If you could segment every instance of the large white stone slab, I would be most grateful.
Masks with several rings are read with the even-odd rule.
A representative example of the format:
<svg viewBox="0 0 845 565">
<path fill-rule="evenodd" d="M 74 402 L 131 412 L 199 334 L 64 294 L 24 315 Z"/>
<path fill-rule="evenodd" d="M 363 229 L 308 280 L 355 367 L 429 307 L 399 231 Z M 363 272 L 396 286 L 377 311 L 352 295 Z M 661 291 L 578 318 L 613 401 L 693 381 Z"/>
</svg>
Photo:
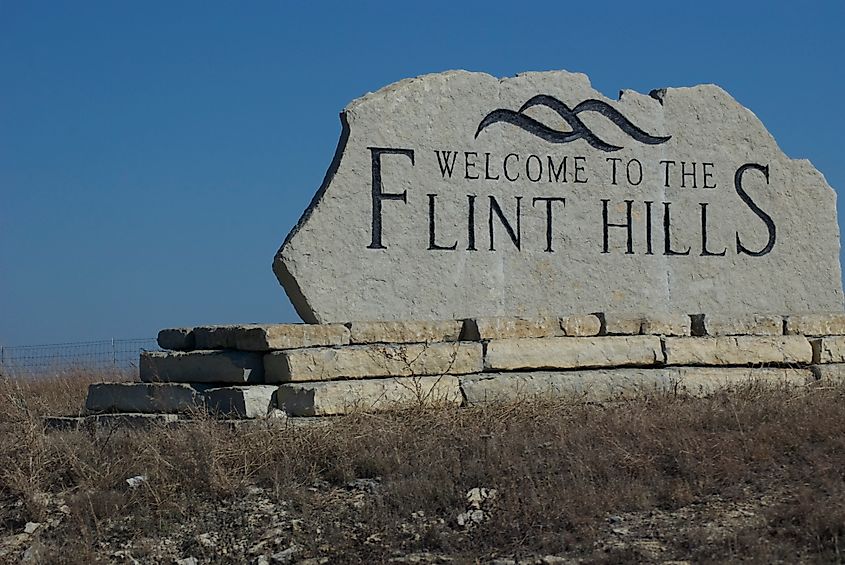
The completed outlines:
<svg viewBox="0 0 845 565">
<path fill-rule="evenodd" d="M 578 312 L 666 312 L 678 314 L 843 311 L 835 193 L 809 161 L 788 159 L 757 117 L 716 85 L 664 89 L 647 94 L 625 91 L 614 100 L 593 89 L 586 75 L 564 72 L 528 73 L 503 80 L 481 73 L 453 71 L 400 81 L 350 103 L 341 115 L 342 137 L 323 184 L 277 254 L 273 268 L 300 315 L 308 322 L 343 322 L 351 320 L 450 319 L 501 316 L 537 316 Z"/>
<path fill-rule="evenodd" d="M 712 393 L 722 389 L 753 384 L 780 387 L 788 386 L 793 387 L 804 386 L 813 383 L 816 379 L 810 369 L 766 367 L 678 367 L 673 369 L 672 387 L 676 392 L 696 396 L 700 396 Z"/>
<path fill-rule="evenodd" d="M 835 335 L 812 340 L 813 352 L 813 363 L 845 363 L 845 336 Z"/>
<path fill-rule="evenodd" d="M 484 363 L 485 369 L 500 371 L 532 369 L 562 369 L 604 367 L 649 366 L 662 364 L 664 360 L 660 338 L 653 336 L 639 336 L 570 337 L 562 337 L 491 340 L 486 348 Z"/>
<path fill-rule="evenodd" d="M 117 382 L 113 383 L 96 383 L 89 386 L 85 406 L 86 411 L 90 413 L 116 412 L 167 413 L 191 411 L 196 409 L 203 404 L 202 393 L 203 385 L 191 385 L 183 383 L 154 383 Z"/>
<path fill-rule="evenodd" d="M 750 314 L 723 316 L 705 315 L 703 320 L 705 333 L 711 336 L 744 335 L 776 336 L 784 334 L 784 317 L 780 315 Z"/>
<path fill-rule="evenodd" d="M 441 376 L 411 377 L 346 381 L 291 383 L 279 386 L 277 394 L 277 402 L 280 409 L 290 416 L 323 416 L 343 414 L 358 411 L 367 411 L 387 409 L 410 405 L 452 404 L 459 406 L 463 401 L 458 380 L 455 376 L 443 375 Z"/>
<path fill-rule="evenodd" d="M 801 315 L 790 315 L 786 317 L 785 333 L 791 335 L 795 334 L 809 336 L 845 335 L 845 313 L 841 312 L 829 312 L 825 313 L 817 313 Z"/>
<path fill-rule="evenodd" d="M 831 364 L 815 365 L 811 367 L 813 374 L 817 380 L 817 384 L 821 386 L 841 386 L 845 381 L 845 364 L 839 363 Z"/>
<path fill-rule="evenodd" d="M 218 350 L 214 351 L 168 352 L 141 352 L 139 373 L 142 381 L 147 382 L 225 383 L 263 383 L 264 367 L 262 354 L 258 353 L 229 350 Z"/>
<path fill-rule="evenodd" d="M 273 352 L 266 355 L 264 359 L 266 382 L 316 381 L 327 380 L 384 377 L 479 373 L 483 367 L 483 349 L 481 343 L 471 342 L 444 343 L 425 344 L 376 344 L 349 346 L 341 348 L 312 348 Z"/>
<path fill-rule="evenodd" d="M 246 385 L 240 386 L 216 387 L 205 390 L 203 394 L 207 409 L 213 414 L 242 418 L 264 418 L 271 414 L 276 407 L 276 385 Z"/>
<path fill-rule="evenodd" d="M 457 341 L 460 337 L 465 323 L 460 320 L 425 320 L 421 321 L 361 321 L 348 323 L 350 343 L 355 344 L 384 343 L 425 343 L 449 341 Z"/>
<path fill-rule="evenodd" d="M 308 347 L 345 345 L 349 343 L 349 330 L 342 324 L 243 324 L 241 325 L 215 326 L 206 326 L 194 328 L 191 332 L 195 348 L 201 350 L 230 349 L 262 352 L 266 351 Z M 167 336 L 180 330 L 162 330 Z"/>
<path fill-rule="evenodd" d="M 809 341 L 804 336 L 793 335 L 789 336 L 727 336 L 715 337 L 665 338 L 664 345 L 667 365 L 750 365 L 770 363 L 799 364 L 810 364 L 813 360 L 813 350 Z"/>
<path fill-rule="evenodd" d="M 777 386 L 803 386 L 816 380 L 810 369 L 774 368 L 695 367 L 639 368 L 596 370 L 504 372 L 459 376 L 462 391 L 468 405 L 546 398 L 569 398 L 575 400 L 596 402 L 626 399 L 657 393 L 674 393 L 695 396 L 702 396 L 726 388 L 756 383 Z"/>
<path fill-rule="evenodd" d="M 668 390 L 674 372 L 668 369 L 658 368 L 645 369 L 633 368 L 627 369 L 558 371 L 494 372 L 460 377 L 461 388 L 468 405 L 526 400 L 537 398 L 553 398 L 562 397 L 586 401 L 600 401 L 629 398 L 651 393 Z"/>
</svg>

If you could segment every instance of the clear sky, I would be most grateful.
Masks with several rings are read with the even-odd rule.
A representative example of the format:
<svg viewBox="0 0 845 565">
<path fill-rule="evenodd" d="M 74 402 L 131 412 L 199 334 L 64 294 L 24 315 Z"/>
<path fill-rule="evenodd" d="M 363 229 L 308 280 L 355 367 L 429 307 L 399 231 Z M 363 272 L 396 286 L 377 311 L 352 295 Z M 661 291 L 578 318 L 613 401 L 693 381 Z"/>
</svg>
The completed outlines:
<svg viewBox="0 0 845 565">
<path fill-rule="evenodd" d="M 494 2 L 220 2 L 0 1 L 0 345 L 154 336 L 161 327 L 216 323 L 299 320 L 270 269 L 274 253 L 309 202 L 330 163 L 340 130 L 338 112 L 351 100 L 402 78 L 459 67 L 504 76 L 528 70 L 566 69 L 588 73 L 597 89 L 614 98 L 621 87 L 645 92 L 658 87 L 718 83 L 759 116 L 789 156 L 809 158 L 834 188 L 845 189 L 845 122 L 841 101 L 845 88 L 845 2 L 712 1 L 702 2 Z"/>
</svg>

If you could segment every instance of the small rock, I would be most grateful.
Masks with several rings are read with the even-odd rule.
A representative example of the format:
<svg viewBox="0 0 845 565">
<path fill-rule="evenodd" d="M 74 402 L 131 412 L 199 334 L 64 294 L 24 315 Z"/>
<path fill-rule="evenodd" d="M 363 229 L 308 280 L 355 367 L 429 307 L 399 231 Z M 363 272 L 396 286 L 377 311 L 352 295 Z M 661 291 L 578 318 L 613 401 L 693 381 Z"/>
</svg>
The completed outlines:
<svg viewBox="0 0 845 565">
<path fill-rule="evenodd" d="M 380 478 L 370 479 L 372 478 L 359 478 L 347 483 L 347 487 L 353 490 L 360 490 L 371 493 L 375 493 L 380 485 Z"/>
<path fill-rule="evenodd" d="M 663 544 L 656 540 L 639 540 L 632 543 L 635 548 L 645 555 L 653 559 L 658 559 L 660 555 L 666 551 L 666 548 Z"/>
<path fill-rule="evenodd" d="M 147 476 L 143 475 L 139 475 L 126 479 L 126 483 L 128 484 L 130 488 L 136 488 L 140 486 L 147 481 Z"/>
<path fill-rule="evenodd" d="M 204 547 L 209 548 L 213 548 L 216 544 L 210 533 L 202 533 L 197 536 L 197 542 Z"/>
<path fill-rule="evenodd" d="M 469 513 L 465 512 L 463 513 L 458 514 L 457 518 L 457 522 L 459 526 L 464 526 L 468 523 L 469 519 Z"/>
<path fill-rule="evenodd" d="M 457 517 L 457 521 L 458 525 L 463 527 L 468 525 L 480 523 L 484 521 L 486 517 L 485 513 L 480 510 L 473 510 L 471 509 L 466 512 L 460 513 Z"/>
<path fill-rule="evenodd" d="M 189 556 L 189 557 L 181 559 L 176 560 L 176 565 L 198 565 L 198 561 L 195 557 L 191 556 Z"/>
<path fill-rule="evenodd" d="M 491 561 L 491 565 L 516 565 L 516 561 L 514 559 L 504 558 L 499 558 Z"/>
<path fill-rule="evenodd" d="M 34 563 L 39 563 L 43 562 L 44 555 L 44 548 L 40 543 L 36 543 L 27 548 L 21 559 L 21 562 Z"/>
<path fill-rule="evenodd" d="M 607 520 L 612 524 L 619 523 L 623 521 L 622 517 L 618 515 L 610 515 Z"/>
<path fill-rule="evenodd" d="M 30 535 L 36 532 L 42 525 L 41 523 L 33 522 L 27 522 L 25 526 L 24 531 L 26 534 L 30 534 Z"/>
<path fill-rule="evenodd" d="M 67 505 L 62 505 L 57 509 L 62 513 L 68 515 L 71 513 L 71 508 Z"/>
<path fill-rule="evenodd" d="M 552 555 L 548 555 L 541 558 L 540 561 L 543 565 L 560 565 L 571 562 L 570 560 L 564 557 Z"/>
<path fill-rule="evenodd" d="M 269 559 L 265 556 L 262 555 L 257 558 L 256 563 L 255 565 L 270 565 Z"/>
<path fill-rule="evenodd" d="M 132 556 L 130 551 L 126 550 L 118 550 L 113 553 L 112 557 L 120 558 L 122 562 L 123 561 L 131 563 L 133 565 L 140 565 L 140 562 Z"/>
<path fill-rule="evenodd" d="M 468 502 L 472 508 L 478 509 L 485 500 L 494 499 L 497 494 L 497 490 L 493 489 L 482 488 L 476 487 L 467 492 L 466 497 Z"/>
<path fill-rule="evenodd" d="M 288 564 L 293 562 L 295 554 L 301 550 L 297 545 L 293 545 L 288 548 L 284 550 L 274 554 L 270 558 L 272 563 L 283 564 Z"/>
<path fill-rule="evenodd" d="M 450 558 L 442 555 L 437 555 L 427 552 L 419 552 L 415 553 L 411 553 L 391 558 L 390 562 L 396 563 L 413 564 L 444 563 L 454 561 Z"/>
</svg>

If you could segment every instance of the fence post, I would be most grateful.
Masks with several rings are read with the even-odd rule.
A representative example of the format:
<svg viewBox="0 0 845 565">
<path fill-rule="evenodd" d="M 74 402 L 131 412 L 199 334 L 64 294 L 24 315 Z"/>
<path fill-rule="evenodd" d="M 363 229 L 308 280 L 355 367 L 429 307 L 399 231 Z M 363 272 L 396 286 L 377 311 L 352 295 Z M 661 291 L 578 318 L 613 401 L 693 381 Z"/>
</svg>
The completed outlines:
<svg viewBox="0 0 845 565">
<path fill-rule="evenodd" d="M 116 354 L 115 339 L 111 338 L 112 351 L 113 355 L 113 368 L 116 368 L 117 364 L 116 358 Z"/>
</svg>

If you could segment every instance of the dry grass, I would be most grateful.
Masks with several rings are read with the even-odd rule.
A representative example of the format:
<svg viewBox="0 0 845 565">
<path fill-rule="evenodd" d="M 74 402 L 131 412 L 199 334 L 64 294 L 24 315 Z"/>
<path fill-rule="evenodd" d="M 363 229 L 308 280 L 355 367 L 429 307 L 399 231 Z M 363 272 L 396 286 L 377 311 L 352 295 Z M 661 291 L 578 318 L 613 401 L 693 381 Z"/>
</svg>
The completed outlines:
<svg viewBox="0 0 845 565">
<path fill-rule="evenodd" d="M 516 558 L 555 554 L 596 562 L 643 562 L 685 558 L 698 562 L 838 562 L 845 528 L 845 388 L 819 388 L 800 393 L 751 387 L 699 400 L 662 396 L 635 402 L 599 406 L 558 403 L 501 405 L 475 409 L 432 408 L 338 418 L 323 425 L 229 428 L 207 419 L 183 428 L 158 428 L 147 431 L 44 432 L 40 416 L 79 411 L 89 378 L 76 376 L 29 382 L 5 381 L 0 386 L 0 533 L 11 560 L 28 548 L 37 563 L 131 562 L 158 562 L 191 555 L 208 562 L 240 563 L 296 546 L 296 558 L 330 557 L 331 562 L 376 563 L 418 552 L 472 563 L 504 556 Z M 496 489 L 498 496 L 481 504 L 485 519 L 471 527 L 458 525 L 457 516 L 468 509 L 466 493 L 475 486 Z M 18 536 L 29 521 L 47 524 L 34 536 Z M 139 488 L 130 488 L 124 479 L 139 474 L 148 478 Z"/>
</svg>

